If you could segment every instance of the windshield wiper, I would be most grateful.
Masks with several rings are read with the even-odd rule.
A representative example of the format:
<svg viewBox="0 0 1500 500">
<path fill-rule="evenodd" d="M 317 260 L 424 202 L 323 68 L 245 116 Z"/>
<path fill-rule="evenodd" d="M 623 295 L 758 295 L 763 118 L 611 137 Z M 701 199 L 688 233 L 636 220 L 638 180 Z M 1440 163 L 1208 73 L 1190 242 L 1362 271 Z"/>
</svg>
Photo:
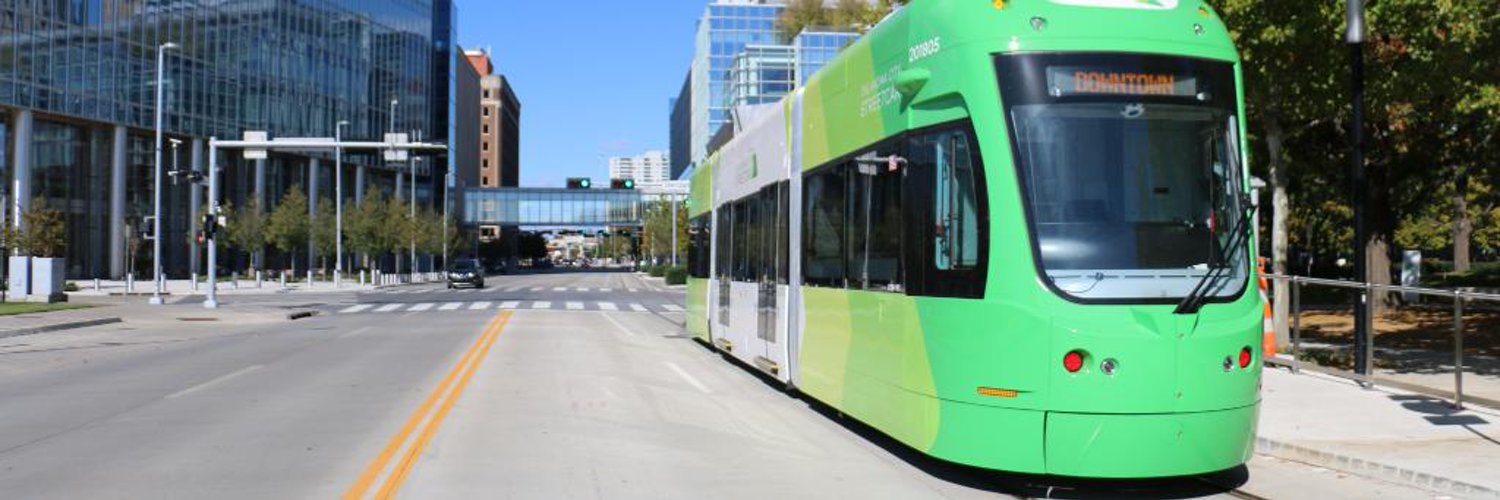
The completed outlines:
<svg viewBox="0 0 1500 500">
<path fill-rule="evenodd" d="M 1232 270 L 1238 260 L 1237 255 L 1247 243 L 1252 233 L 1255 212 L 1246 202 L 1244 213 L 1233 228 L 1227 245 L 1217 248 L 1219 258 L 1214 261 L 1205 275 L 1178 305 L 1173 314 L 1195 314 L 1200 310 L 1226 271 Z"/>
</svg>

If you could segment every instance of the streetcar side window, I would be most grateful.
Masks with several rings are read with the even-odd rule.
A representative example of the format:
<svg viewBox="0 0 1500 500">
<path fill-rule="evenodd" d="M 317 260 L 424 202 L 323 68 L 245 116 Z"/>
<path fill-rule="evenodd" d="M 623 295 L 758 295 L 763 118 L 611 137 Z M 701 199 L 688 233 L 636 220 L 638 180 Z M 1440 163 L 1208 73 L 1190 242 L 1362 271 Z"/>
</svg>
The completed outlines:
<svg viewBox="0 0 1500 500">
<path fill-rule="evenodd" d="M 804 205 L 807 211 L 804 222 L 804 275 L 806 284 L 813 286 L 841 288 L 845 286 L 845 235 L 846 189 L 845 170 L 842 165 L 836 165 L 806 176 L 804 188 Z"/>
<path fill-rule="evenodd" d="M 905 252 L 909 273 L 908 283 L 910 292 L 915 295 L 966 298 L 982 298 L 984 294 L 988 230 L 983 171 L 970 129 L 966 123 L 962 126 L 950 126 L 913 135 L 909 141 L 907 151 L 906 192 L 912 197 L 905 207 L 907 235 Z"/>
<path fill-rule="evenodd" d="M 750 275 L 751 257 L 749 249 L 750 237 L 750 220 L 751 214 L 748 205 L 742 200 L 734 203 L 733 216 L 733 268 L 732 277 L 733 281 L 750 281 Z"/>
<path fill-rule="evenodd" d="M 777 240 L 777 261 L 776 265 L 777 273 L 777 284 L 789 284 L 789 255 L 790 241 L 789 227 L 790 206 L 789 181 L 779 183 L 776 190 L 777 198 L 776 236 Z"/>
<path fill-rule="evenodd" d="M 731 204 L 726 204 L 718 208 L 717 215 L 718 220 L 716 249 L 716 273 L 722 282 L 729 282 L 732 266 L 732 250 L 731 246 L 733 233 L 732 214 L 733 210 Z"/>
</svg>

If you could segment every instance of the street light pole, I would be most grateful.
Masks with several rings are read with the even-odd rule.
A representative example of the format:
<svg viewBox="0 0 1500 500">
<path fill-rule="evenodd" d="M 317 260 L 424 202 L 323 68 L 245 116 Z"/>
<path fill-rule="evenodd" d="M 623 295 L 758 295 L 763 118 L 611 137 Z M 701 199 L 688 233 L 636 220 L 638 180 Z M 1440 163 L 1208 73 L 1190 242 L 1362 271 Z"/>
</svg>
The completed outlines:
<svg viewBox="0 0 1500 500">
<path fill-rule="evenodd" d="M 217 229 L 217 219 L 220 213 L 217 153 L 218 149 L 216 137 L 209 137 L 209 161 L 208 165 L 209 173 L 209 217 L 213 218 L 211 225 Z M 208 251 L 208 297 L 204 304 L 206 309 L 217 309 L 219 304 L 217 297 L 217 241 L 218 237 L 216 229 L 215 234 L 207 235 Z"/>
<path fill-rule="evenodd" d="M 416 220 L 416 213 L 417 157 L 414 155 L 409 158 L 410 172 L 410 195 L 409 199 L 410 211 L 409 219 L 411 224 L 415 226 Z M 415 234 L 410 234 L 410 267 L 412 275 L 415 276 L 417 272 L 417 256 Z M 417 142 L 421 142 L 421 130 L 416 130 L 412 132 L 412 136 Z"/>
<path fill-rule="evenodd" d="M 158 46 L 155 122 L 155 157 L 154 210 L 152 234 L 153 246 L 153 273 L 155 284 L 153 295 L 149 301 L 149 305 L 164 305 L 162 294 L 163 290 L 161 258 L 161 213 L 163 182 L 162 148 L 163 136 L 163 100 L 165 51 L 180 47 L 171 41 Z"/>
<path fill-rule="evenodd" d="M 344 268 L 343 231 L 343 202 L 344 198 L 342 184 L 342 128 L 350 124 L 347 120 L 341 120 L 336 123 L 335 141 L 338 145 L 335 149 L 336 166 L 335 170 L 336 206 L 336 258 L 334 278 L 336 288 L 341 287 L 341 279 Z"/>
<path fill-rule="evenodd" d="M 1351 51 L 1352 88 L 1351 103 L 1353 117 L 1351 125 L 1352 147 L 1350 176 L 1352 185 L 1355 225 L 1355 278 L 1361 283 L 1369 283 L 1369 276 L 1367 248 L 1368 237 L 1365 213 L 1367 190 L 1365 175 L 1364 140 L 1364 113 L 1365 73 L 1364 46 L 1366 35 L 1363 0 L 1347 0 L 1347 30 L 1346 39 Z M 1366 286 L 1356 303 L 1355 320 L 1355 370 L 1358 375 L 1370 376 L 1370 312 L 1373 306 L 1370 287 Z"/>
</svg>

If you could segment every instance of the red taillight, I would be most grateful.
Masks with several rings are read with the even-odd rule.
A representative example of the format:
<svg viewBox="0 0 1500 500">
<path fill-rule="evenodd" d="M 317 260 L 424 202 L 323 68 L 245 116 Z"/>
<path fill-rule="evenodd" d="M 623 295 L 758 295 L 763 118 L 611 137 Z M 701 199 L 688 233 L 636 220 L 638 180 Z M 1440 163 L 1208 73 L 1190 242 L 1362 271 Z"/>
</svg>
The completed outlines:
<svg viewBox="0 0 1500 500">
<path fill-rule="evenodd" d="M 1084 355 L 1078 351 L 1068 352 L 1063 361 L 1064 368 L 1070 373 L 1077 373 L 1084 367 Z"/>
<path fill-rule="evenodd" d="M 1242 369 L 1247 369 L 1253 361 L 1253 355 L 1251 349 L 1248 347 L 1244 347 L 1240 353 L 1239 358 L 1239 364 Z"/>
</svg>

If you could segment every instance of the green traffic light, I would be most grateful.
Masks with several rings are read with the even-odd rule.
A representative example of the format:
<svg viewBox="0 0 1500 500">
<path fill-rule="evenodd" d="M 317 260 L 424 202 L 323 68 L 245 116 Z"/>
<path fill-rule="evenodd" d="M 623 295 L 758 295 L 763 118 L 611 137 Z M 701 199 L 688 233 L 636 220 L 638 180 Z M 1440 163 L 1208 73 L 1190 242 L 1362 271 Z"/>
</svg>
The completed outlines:
<svg viewBox="0 0 1500 500">
<path fill-rule="evenodd" d="M 580 186 L 585 189 L 590 188 L 591 184 L 591 181 L 587 179 L 584 179 L 580 181 Z"/>
</svg>

